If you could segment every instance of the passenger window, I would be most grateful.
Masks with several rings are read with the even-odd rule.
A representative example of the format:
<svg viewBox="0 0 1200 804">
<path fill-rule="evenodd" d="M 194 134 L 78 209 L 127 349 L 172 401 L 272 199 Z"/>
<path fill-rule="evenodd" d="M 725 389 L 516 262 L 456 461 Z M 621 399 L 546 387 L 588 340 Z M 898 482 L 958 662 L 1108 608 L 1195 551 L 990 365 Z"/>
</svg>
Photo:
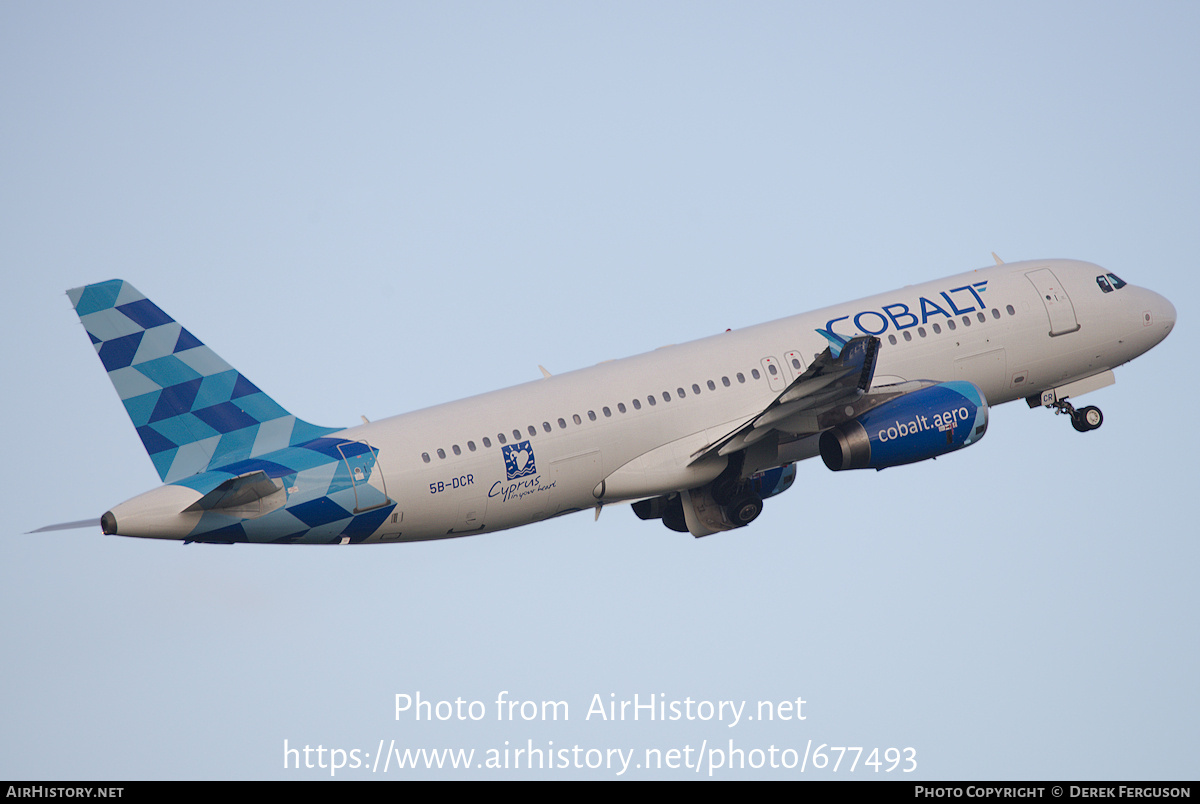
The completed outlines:
<svg viewBox="0 0 1200 804">
<path fill-rule="evenodd" d="M 580 414 L 574 414 L 572 418 L 576 425 L 581 425 L 582 421 Z"/>
<path fill-rule="evenodd" d="M 692 387 L 693 393 L 697 395 L 701 392 L 700 388 L 697 384 L 693 384 Z"/>
<path fill-rule="evenodd" d="M 587 415 L 588 415 L 589 420 L 593 422 L 597 420 L 597 416 L 593 410 L 589 410 Z"/>
<path fill-rule="evenodd" d="M 498 436 L 498 441 L 501 445 L 506 444 L 506 439 L 503 433 L 499 433 Z"/>
<path fill-rule="evenodd" d="M 619 412 L 623 414 L 627 412 L 626 406 L 622 403 L 618 403 L 617 407 Z"/>
<path fill-rule="evenodd" d="M 461 455 L 461 451 L 460 447 L 456 444 L 451 447 L 453 448 L 452 449 L 453 453 L 457 456 Z"/>
<path fill-rule="evenodd" d="M 903 333 L 903 337 L 906 342 L 911 342 L 912 338 L 911 332 L 905 330 Z"/>
<path fill-rule="evenodd" d="M 552 425 L 548 422 L 543 422 L 543 430 L 547 433 L 552 432 Z"/>
<path fill-rule="evenodd" d="M 632 404 L 635 410 L 641 410 L 641 404 L 639 399 L 636 398 L 632 400 Z"/>
<path fill-rule="evenodd" d="M 735 374 L 739 383 L 745 383 L 745 378 L 744 374 L 740 373 Z"/>
<path fill-rule="evenodd" d="M 934 334 L 941 334 L 941 329 L 940 324 L 934 323 L 932 327 Z"/>
<path fill-rule="evenodd" d="M 956 322 L 952 319 L 948 319 L 947 324 L 948 328 L 953 332 L 956 328 Z"/>
<path fill-rule="evenodd" d="M 654 396 L 649 396 L 647 397 L 647 401 L 651 407 L 656 405 L 656 400 Z"/>
<path fill-rule="evenodd" d="M 601 409 L 603 413 L 606 418 L 611 417 L 611 409 L 606 406 Z"/>
<path fill-rule="evenodd" d="M 997 319 L 998 320 L 1001 316 L 999 310 L 993 307 L 992 312 L 993 319 Z"/>
<path fill-rule="evenodd" d="M 426 452 L 422 453 L 422 458 L 425 463 L 430 463 L 431 461 L 430 455 Z"/>
<path fill-rule="evenodd" d="M 714 391 L 716 386 L 715 387 L 715 383 L 711 380 L 707 380 L 707 387 L 708 387 L 710 391 Z"/>
<path fill-rule="evenodd" d="M 892 346 L 897 344 L 897 340 L 894 334 L 889 334 L 888 338 L 889 342 Z"/>
<path fill-rule="evenodd" d="M 477 448 L 474 441 L 468 441 L 467 444 L 469 451 L 474 452 Z"/>
<path fill-rule="evenodd" d="M 559 418 L 557 421 L 560 428 L 561 429 L 566 429 L 566 422 L 563 418 Z"/>
<path fill-rule="evenodd" d="M 440 460 L 441 459 L 445 459 L 446 458 L 446 454 L 444 450 L 445 449 L 439 448 L 437 450 L 437 454 Z"/>
<path fill-rule="evenodd" d="M 731 383 L 728 377 L 727 376 L 723 376 L 722 378 L 722 382 L 725 387 L 730 387 Z"/>
<path fill-rule="evenodd" d="M 490 438 L 486 437 L 482 437 L 482 442 L 485 448 L 491 448 L 491 443 Z"/>
</svg>

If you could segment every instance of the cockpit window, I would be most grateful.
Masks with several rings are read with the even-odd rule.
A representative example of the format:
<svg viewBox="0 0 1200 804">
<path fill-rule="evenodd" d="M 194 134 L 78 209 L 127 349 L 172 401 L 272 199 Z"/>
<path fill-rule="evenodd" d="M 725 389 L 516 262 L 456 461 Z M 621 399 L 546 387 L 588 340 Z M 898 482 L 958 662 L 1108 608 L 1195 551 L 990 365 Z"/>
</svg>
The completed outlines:
<svg viewBox="0 0 1200 804">
<path fill-rule="evenodd" d="M 1118 290 L 1124 287 L 1127 283 L 1122 280 L 1113 273 L 1108 273 L 1107 277 L 1112 284 L 1113 288 Z"/>
<path fill-rule="evenodd" d="M 1127 283 L 1112 273 L 1104 275 L 1100 275 L 1096 277 L 1096 281 L 1101 290 L 1106 293 L 1123 288 Z"/>
<path fill-rule="evenodd" d="M 1102 275 L 1096 277 L 1096 281 L 1101 290 L 1105 293 L 1110 293 L 1113 289 L 1107 278 Z"/>
</svg>

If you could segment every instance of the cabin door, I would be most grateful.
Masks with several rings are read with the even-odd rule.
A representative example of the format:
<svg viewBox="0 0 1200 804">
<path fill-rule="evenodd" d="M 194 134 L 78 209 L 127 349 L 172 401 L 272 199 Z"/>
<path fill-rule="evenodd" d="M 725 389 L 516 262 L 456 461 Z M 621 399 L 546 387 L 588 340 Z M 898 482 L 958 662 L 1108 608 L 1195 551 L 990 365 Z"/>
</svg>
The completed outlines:
<svg viewBox="0 0 1200 804">
<path fill-rule="evenodd" d="M 362 440 L 338 444 L 338 449 L 349 475 L 355 496 L 355 514 L 378 508 L 391 503 L 386 487 L 386 482 L 381 468 L 378 463 L 378 451 Z"/>
<path fill-rule="evenodd" d="M 1080 329 L 1072 303 L 1064 288 L 1048 267 L 1025 274 L 1038 291 L 1046 308 L 1050 322 L 1050 336 L 1056 336 L 1071 333 Z"/>
</svg>

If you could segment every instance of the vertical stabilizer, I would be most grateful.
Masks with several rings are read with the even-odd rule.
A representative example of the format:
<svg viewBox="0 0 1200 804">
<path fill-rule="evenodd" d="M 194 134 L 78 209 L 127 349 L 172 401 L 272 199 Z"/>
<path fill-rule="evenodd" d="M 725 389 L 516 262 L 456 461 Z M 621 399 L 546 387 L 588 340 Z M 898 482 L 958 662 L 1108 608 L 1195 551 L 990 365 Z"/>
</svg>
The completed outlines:
<svg viewBox="0 0 1200 804">
<path fill-rule="evenodd" d="M 114 280 L 69 290 L 68 295 L 163 482 L 171 482 L 222 465 L 298 444 L 335 431 L 315 426 L 293 416 L 127 282 Z"/>
</svg>

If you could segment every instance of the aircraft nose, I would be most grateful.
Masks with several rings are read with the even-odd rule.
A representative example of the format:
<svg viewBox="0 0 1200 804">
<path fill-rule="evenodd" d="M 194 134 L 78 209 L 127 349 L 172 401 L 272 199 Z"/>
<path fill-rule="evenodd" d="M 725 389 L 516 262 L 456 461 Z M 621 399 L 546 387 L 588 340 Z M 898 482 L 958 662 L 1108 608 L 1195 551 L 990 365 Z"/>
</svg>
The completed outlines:
<svg viewBox="0 0 1200 804">
<path fill-rule="evenodd" d="M 1173 304 L 1160 294 L 1147 290 L 1142 313 L 1142 329 L 1152 336 L 1154 344 L 1161 342 L 1172 330 L 1176 321 L 1176 310 Z"/>
<path fill-rule="evenodd" d="M 1176 320 L 1176 309 L 1170 301 L 1161 295 L 1151 291 L 1149 294 L 1150 298 L 1145 315 L 1145 325 L 1162 329 L 1164 336 L 1172 330 Z"/>
<path fill-rule="evenodd" d="M 1172 303 L 1164 297 L 1158 296 L 1161 304 L 1158 316 L 1159 321 L 1165 324 L 1168 332 L 1172 329 L 1176 321 L 1176 310 Z"/>
</svg>

